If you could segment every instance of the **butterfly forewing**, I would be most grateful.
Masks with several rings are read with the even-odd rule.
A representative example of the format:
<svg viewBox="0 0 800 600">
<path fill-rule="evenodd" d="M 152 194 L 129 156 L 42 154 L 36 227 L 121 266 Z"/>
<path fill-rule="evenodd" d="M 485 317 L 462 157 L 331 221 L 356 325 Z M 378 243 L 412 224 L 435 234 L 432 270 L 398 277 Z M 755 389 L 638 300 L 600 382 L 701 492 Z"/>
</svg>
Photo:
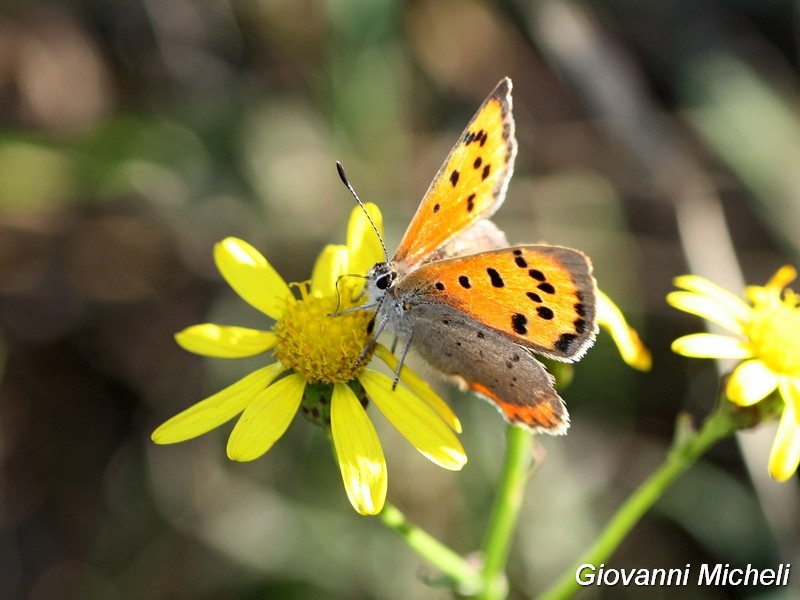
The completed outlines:
<svg viewBox="0 0 800 600">
<path fill-rule="evenodd" d="M 399 284 L 400 296 L 419 298 L 422 302 L 445 305 L 470 316 L 483 326 L 489 327 L 518 343 L 548 357 L 563 360 L 575 360 L 581 356 L 593 340 L 596 329 L 595 286 L 588 257 L 578 251 L 554 246 L 538 245 L 507 248 L 425 264 L 406 276 Z"/>
<path fill-rule="evenodd" d="M 480 219 L 489 217 L 502 204 L 512 170 L 517 147 L 514 135 L 514 124 L 511 109 L 511 82 L 507 77 L 497 85 L 470 122 L 431 184 L 408 228 L 394 258 L 394 262 L 409 267 L 423 262 L 453 237 Z"/>
</svg>

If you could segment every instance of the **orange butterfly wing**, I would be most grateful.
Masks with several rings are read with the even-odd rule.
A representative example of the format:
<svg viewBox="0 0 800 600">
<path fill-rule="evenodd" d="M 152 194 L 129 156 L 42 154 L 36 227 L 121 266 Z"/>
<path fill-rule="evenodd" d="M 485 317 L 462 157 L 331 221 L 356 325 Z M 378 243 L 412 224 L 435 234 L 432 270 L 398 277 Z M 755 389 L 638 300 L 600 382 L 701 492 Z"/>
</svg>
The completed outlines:
<svg viewBox="0 0 800 600">
<path fill-rule="evenodd" d="M 511 80 L 505 77 L 487 98 L 469 123 L 432 182 L 409 226 L 392 262 L 403 264 L 407 267 L 417 265 L 458 234 L 479 220 L 491 216 L 503 202 L 517 150 L 512 113 Z"/>
<path fill-rule="evenodd" d="M 397 294 L 423 304 L 448 306 L 519 344 L 550 358 L 569 361 L 578 359 L 592 343 L 596 330 L 596 292 L 589 259 L 579 251 L 555 246 L 538 245 L 513 247 L 428 263 L 406 275 L 397 286 L 404 288 Z"/>
</svg>

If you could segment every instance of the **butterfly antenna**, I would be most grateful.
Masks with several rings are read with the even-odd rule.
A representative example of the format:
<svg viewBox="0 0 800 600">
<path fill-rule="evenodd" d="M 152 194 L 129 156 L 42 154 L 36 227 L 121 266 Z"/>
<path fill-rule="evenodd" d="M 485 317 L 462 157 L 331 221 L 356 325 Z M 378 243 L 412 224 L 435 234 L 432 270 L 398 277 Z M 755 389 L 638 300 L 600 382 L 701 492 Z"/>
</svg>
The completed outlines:
<svg viewBox="0 0 800 600">
<path fill-rule="evenodd" d="M 359 197 L 345 174 L 343 166 L 340 161 L 336 161 L 337 171 L 342 181 L 363 211 L 376 234 L 382 247 L 386 262 L 389 262 L 389 255 L 383 239 L 377 226 L 371 217 L 364 204 Z"/>
</svg>

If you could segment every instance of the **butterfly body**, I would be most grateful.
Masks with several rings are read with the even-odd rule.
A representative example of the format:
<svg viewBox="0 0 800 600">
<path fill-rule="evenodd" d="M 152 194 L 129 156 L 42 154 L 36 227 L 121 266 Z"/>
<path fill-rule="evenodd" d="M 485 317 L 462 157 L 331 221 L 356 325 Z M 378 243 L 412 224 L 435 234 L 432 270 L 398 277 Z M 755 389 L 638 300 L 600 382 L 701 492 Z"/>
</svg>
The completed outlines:
<svg viewBox="0 0 800 600">
<path fill-rule="evenodd" d="M 531 352 L 561 361 L 577 360 L 592 343 L 596 330 L 595 285 L 588 258 L 578 251 L 550 245 L 528 245 L 509 247 L 504 235 L 488 219 L 503 202 L 516 154 L 509 79 L 502 80 L 474 116 L 433 181 L 392 260 L 376 264 L 367 275 L 366 293 L 369 301 L 362 308 L 376 308 L 374 338 L 386 330 L 394 333 L 401 346 L 401 362 L 410 344 L 428 362 L 443 373 L 460 378 L 470 388 L 494 403 L 509 422 L 556 434 L 568 428 L 567 410 L 553 387 L 551 377 Z"/>
</svg>

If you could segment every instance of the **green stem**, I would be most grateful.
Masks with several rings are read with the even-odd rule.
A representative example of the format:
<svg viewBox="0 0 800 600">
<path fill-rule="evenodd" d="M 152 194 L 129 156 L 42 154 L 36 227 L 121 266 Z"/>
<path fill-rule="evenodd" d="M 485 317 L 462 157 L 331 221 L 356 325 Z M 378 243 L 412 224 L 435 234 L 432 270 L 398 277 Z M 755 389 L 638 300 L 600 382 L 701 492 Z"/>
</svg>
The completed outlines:
<svg viewBox="0 0 800 600">
<path fill-rule="evenodd" d="M 413 549 L 453 581 L 457 590 L 464 594 L 474 593 L 481 585 L 477 571 L 467 560 L 434 538 L 424 530 L 410 523 L 399 509 L 391 504 L 387 503 L 379 515 L 383 522 L 396 533 Z"/>
<path fill-rule="evenodd" d="M 701 456 L 718 442 L 732 434 L 737 428 L 734 419 L 728 411 L 718 409 L 709 416 L 699 432 L 691 431 L 687 418 L 679 419 L 675 439 L 664 463 L 645 481 L 639 487 L 617 511 L 593 545 L 549 588 L 538 596 L 538 600 L 559 600 L 573 597 L 581 588 L 577 581 L 577 572 L 581 565 L 592 565 L 596 567 L 607 560 L 634 526 L 650 507 L 661 497 L 665 490 Z"/>
<path fill-rule="evenodd" d="M 484 559 L 482 574 L 483 585 L 481 591 L 476 597 L 482 600 L 501 600 L 506 597 L 508 589 L 505 573 L 505 569 L 523 498 L 525 485 L 528 479 L 534 437 L 527 429 L 509 425 L 507 429 L 505 458 L 497 493 L 487 527 L 484 541 L 481 548 Z"/>
<path fill-rule="evenodd" d="M 503 469 L 482 549 L 484 558 L 483 567 L 479 573 L 472 564 L 421 529 L 410 523 L 399 509 L 387 503 L 380 515 L 384 523 L 402 538 L 406 543 L 454 582 L 454 587 L 459 595 L 484 600 L 501 600 L 507 596 L 507 586 L 504 571 L 520 510 L 532 455 L 533 436 L 525 429 L 509 426 L 507 430 L 507 445 Z"/>
</svg>

